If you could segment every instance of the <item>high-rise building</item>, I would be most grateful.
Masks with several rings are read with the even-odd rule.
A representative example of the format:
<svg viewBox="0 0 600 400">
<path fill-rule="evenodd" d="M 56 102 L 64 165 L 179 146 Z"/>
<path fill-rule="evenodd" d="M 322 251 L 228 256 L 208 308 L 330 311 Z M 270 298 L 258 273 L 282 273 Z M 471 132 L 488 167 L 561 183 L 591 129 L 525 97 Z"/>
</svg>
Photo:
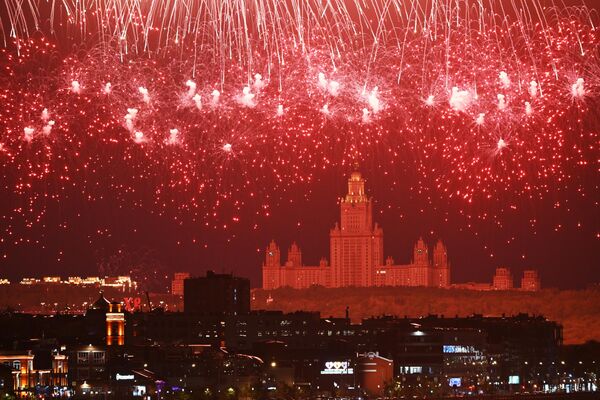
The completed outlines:
<svg viewBox="0 0 600 400">
<path fill-rule="evenodd" d="M 512 290 L 514 286 L 513 283 L 513 277 L 511 271 L 507 268 L 499 267 L 501 268 L 496 268 L 495 274 L 493 278 L 492 289 L 495 290 Z"/>
<path fill-rule="evenodd" d="M 250 283 L 248 279 L 234 276 L 230 274 L 217 274 L 212 271 L 207 271 L 206 277 L 190 278 L 184 280 L 184 312 L 189 313 L 205 315 L 223 316 L 230 315 L 242 315 L 247 314 L 250 310 Z"/>
<path fill-rule="evenodd" d="M 183 296 L 184 292 L 184 280 L 190 278 L 190 273 L 184 272 L 176 272 L 178 273 L 174 273 L 174 275 L 171 286 L 171 294 L 181 296 Z"/>
<path fill-rule="evenodd" d="M 329 287 L 368 286 L 417 286 L 450 287 L 450 264 L 448 260 L 446 247 L 440 240 L 435 245 L 432 259 L 428 247 L 421 238 L 415 244 L 412 264 L 396 265 L 390 256 L 384 262 L 383 246 L 383 230 L 373 220 L 373 200 L 365 193 L 365 181 L 360 173 L 356 171 L 349 176 L 347 194 L 340 201 L 340 223 L 330 230 L 330 265 L 326 259 L 322 258 L 318 266 L 302 266 L 301 250 L 295 242 L 289 248 L 286 262 L 282 263 L 280 250 L 275 241 L 271 241 L 266 250 L 265 262 L 262 268 L 264 289 L 273 289 L 286 286 L 297 288 L 304 288 L 314 285 Z"/>
<path fill-rule="evenodd" d="M 536 291 L 540 290 L 541 286 L 540 279 L 537 270 L 525 270 L 523 273 L 523 277 L 521 281 L 521 289 L 527 291 Z"/>
</svg>

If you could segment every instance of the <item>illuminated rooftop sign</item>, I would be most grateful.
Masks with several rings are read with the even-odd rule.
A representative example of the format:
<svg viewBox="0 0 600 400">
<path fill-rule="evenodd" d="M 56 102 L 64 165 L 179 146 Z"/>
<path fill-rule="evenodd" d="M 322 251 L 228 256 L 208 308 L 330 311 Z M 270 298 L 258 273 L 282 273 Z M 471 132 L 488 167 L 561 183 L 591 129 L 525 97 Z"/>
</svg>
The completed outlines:
<svg viewBox="0 0 600 400">
<path fill-rule="evenodd" d="M 124 375 L 122 375 L 118 373 L 116 375 L 116 380 L 134 380 L 134 375 L 130 374 Z"/>
<path fill-rule="evenodd" d="M 323 375 L 346 375 L 353 374 L 354 372 L 353 368 L 350 367 L 350 363 L 347 361 L 330 361 L 325 363 L 325 368 L 319 372 Z"/>
</svg>

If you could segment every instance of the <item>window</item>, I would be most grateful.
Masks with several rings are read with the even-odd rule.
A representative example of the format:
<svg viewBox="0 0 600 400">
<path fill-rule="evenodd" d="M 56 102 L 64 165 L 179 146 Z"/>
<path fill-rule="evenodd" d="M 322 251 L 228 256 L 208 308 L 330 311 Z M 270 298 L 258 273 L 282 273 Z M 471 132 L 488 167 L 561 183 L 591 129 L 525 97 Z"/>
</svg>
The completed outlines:
<svg viewBox="0 0 600 400">
<path fill-rule="evenodd" d="M 103 352 L 94 352 L 93 355 L 93 363 L 96 364 L 104 364 L 105 358 L 105 353 Z"/>
<path fill-rule="evenodd" d="M 20 370 L 21 368 L 21 361 L 17 360 L 13 361 L 13 369 L 16 370 Z"/>
<path fill-rule="evenodd" d="M 89 352 L 85 351 L 81 351 L 77 353 L 77 363 L 80 364 L 84 364 L 88 362 L 89 358 Z"/>
</svg>

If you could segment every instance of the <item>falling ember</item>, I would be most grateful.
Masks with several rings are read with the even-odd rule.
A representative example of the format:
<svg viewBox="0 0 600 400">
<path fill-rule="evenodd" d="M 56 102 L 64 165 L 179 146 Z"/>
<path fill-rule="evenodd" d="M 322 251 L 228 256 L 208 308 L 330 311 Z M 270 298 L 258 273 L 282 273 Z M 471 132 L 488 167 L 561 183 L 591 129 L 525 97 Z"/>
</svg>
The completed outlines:
<svg viewBox="0 0 600 400">
<path fill-rule="evenodd" d="M 571 93 L 572 97 L 577 98 L 582 98 L 586 95 L 586 91 L 584 85 L 584 79 L 582 78 L 578 78 L 575 83 L 571 86 Z"/>
<path fill-rule="evenodd" d="M 42 131 L 44 135 L 49 135 L 51 132 L 53 125 L 54 127 L 55 121 L 51 120 L 43 127 Z"/>
<path fill-rule="evenodd" d="M 80 94 L 81 92 L 81 87 L 79 82 L 75 80 L 71 82 L 71 89 L 72 93 L 76 94 Z"/>
<path fill-rule="evenodd" d="M 500 138 L 497 143 L 497 149 L 498 151 L 502 151 L 506 146 L 507 148 L 507 143 L 501 138 Z"/>
<path fill-rule="evenodd" d="M 266 84 L 262 78 L 262 75 L 257 73 L 258 74 L 255 74 L 254 80 L 253 87 L 255 91 L 259 91 L 264 88 Z"/>
<path fill-rule="evenodd" d="M 107 95 L 109 95 L 111 92 L 112 88 L 112 84 L 109 82 L 107 82 L 104 86 L 102 90 L 103 93 Z"/>
<path fill-rule="evenodd" d="M 138 111 L 138 110 L 134 108 L 128 108 L 127 110 L 128 114 L 124 117 L 126 122 L 126 128 L 131 132 L 135 131 L 134 130 L 134 121 L 137 115 Z"/>
<path fill-rule="evenodd" d="M 362 118 L 362 122 L 365 123 L 369 123 L 370 121 L 370 113 L 368 109 L 367 108 L 363 108 L 362 112 L 363 112 Z"/>
<path fill-rule="evenodd" d="M 538 93 L 538 85 L 536 81 L 532 80 L 530 83 L 529 88 L 529 93 L 532 98 L 533 98 L 537 97 Z"/>
<path fill-rule="evenodd" d="M 485 120 L 485 115 L 484 113 L 480 113 L 477 117 L 475 121 L 476 124 L 480 126 L 484 124 Z"/>
<path fill-rule="evenodd" d="M 196 93 L 197 86 L 195 82 L 191 80 L 187 80 L 186 82 L 186 86 L 188 87 L 187 97 L 189 98 L 193 98 Z"/>
<path fill-rule="evenodd" d="M 143 132 L 139 131 L 136 131 L 134 134 L 134 142 L 138 144 L 144 143 L 146 140 L 144 135 Z"/>
<path fill-rule="evenodd" d="M 24 135 L 23 139 L 28 142 L 31 142 L 33 138 L 34 130 L 35 132 L 34 128 L 29 127 L 25 127 L 24 130 Z"/>
<path fill-rule="evenodd" d="M 429 95 L 425 100 L 424 102 L 426 105 L 431 107 L 432 106 L 435 104 L 435 96 L 433 95 Z"/>
<path fill-rule="evenodd" d="M 277 107 L 277 114 L 278 116 L 282 116 L 284 114 L 284 110 L 283 105 L 279 104 Z"/>
<path fill-rule="evenodd" d="M 243 106 L 247 107 L 252 108 L 256 106 L 256 104 L 254 100 L 255 96 L 251 91 L 250 87 L 245 86 L 242 91 L 242 95 L 237 98 L 238 103 Z"/>
<path fill-rule="evenodd" d="M 501 71 L 499 75 L 499 79 L 501 84 L 501 88 L 506 89 L 510 88 L 511 82 L 506 72 L 505 71 Z"/>
<path fill-rule="evenodd" d="M 200 94 L 195 94 L 192 98 L 197 109 L 200 110 L 202 109 L 202 102 Z"/>
<path fill-rule="evenodd" d="M 378 113 L 380 110 L 381 106 L 380 101 L 378 95 L 378 87 L 376 86 L 370 93 L 367 98 L 368 103 L 373 113 Z"/>
<path fill-rule="evenodd" d="M 453 87 L 451 93 L 450 99 L 449 100 L 449 104 L 452 109 L 456 111 L 465 111 L 470 106 L 472 101 L 471 94 L 465 90 L 461 90 L 457 87 Z"/>
<path fill-rule="evenodd" d="M 50 113 L 49 113 L 47 108 L 44 108 L 41 115 L 41 119 L 45 122 L 49 120 L 50 118 Z"/>
<path fill-rule="evenodd" d="M 530 102 L 525 102 L 525 111 L 526 115 L 531 115 L 533 111 Z"/>
<path fill-rule="evenodd" d="M 213 90 L 211 94 L 212 98 L 212 99 L 211 103 L 213 107 L 218 105 L 220 96 L 221 95 L 220 91 L 216 90 Z"/>
<path fill-rule="evenodd" d="M 142 99 L 145 103 L 149 103 L 150 102 L 150 98 L 148 89 L 144 87 L 139 87 L 138 89 L 140 94 L 142 95 Z"/>
<path fill-rule="evenodd" d="M 177 145 L 181 144 L 180 133 L 178 129 L 170 129 L 169 133 L 169 137 L 167 141 L 167 144 L 172 145 Z"/>
<path fill-rule="evenodd" d="M 501 94 L 498 94 L 497 96 L 498 102 L 497 106 L 499 110 L 505 110 L 507 106 L 506 104 L 505 95 Z"/>
<path fill-rule="evenodd" d="M 320 72 L 318 75 L 318 86 L 322 89 L 327 92 L 332 96 L 338 96 L 339 94 L 340 86 L 339 82 L 333 80 L 329 80 L 326 78 L 324 73 Z"/>
</svg>

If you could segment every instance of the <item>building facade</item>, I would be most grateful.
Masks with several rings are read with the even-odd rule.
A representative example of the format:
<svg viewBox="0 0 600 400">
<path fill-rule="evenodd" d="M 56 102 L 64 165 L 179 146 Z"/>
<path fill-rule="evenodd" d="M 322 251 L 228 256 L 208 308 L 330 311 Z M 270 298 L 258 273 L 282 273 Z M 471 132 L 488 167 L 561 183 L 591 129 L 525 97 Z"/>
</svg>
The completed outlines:
<svg viewBox="0 0 600 400">
<path fill-rule="evenodd" d="M 174 276 L 172 281 L 171 290 L 171 294 L 181 296 L 183 296 L 184 292 L 184 280 L 189 278 L 191 277 L 190 273 L 184 272 L 176 272 L 178 273 L 174 273 Z"/>
<path fill-rule="evenodd" d="M 512 290 L 514 286 L 512 272 L 507 268 L 500 267 L 496 269 L 495 274 L 493 278 L 492 287 L 493 290 Z"/>
<path fill-rule="evenodd" d="M 541 288 L 541 284 L 539 276 L 537 270 L 523 270 L 523 276 L 521 282 L 521 289 L 525 291 L 539 291 Z"/>
<path fill-rule="evenodd" d="M 305 288 L 315 285 L 334 288 L 351 286 L 360 287 L 383 286 L 409 286 L 450 287 L 450 266 L 447 255 L 447 249 L 441 241 L 436 242 L 432 256 L 428 247 L 422 239 L 418 240 L 414 247 L 414 253 L 412 263 L 398 266 L 390 256 L 384 260 L 383 247 L 383 230 L 373 220 L 373 201 L 365 192 L 365 181 L 359 171 L 354 171 L 348 180 L 348 190 L 346 196 L 340 200 L 340 223 L 330 230 L 330 263 L 323 257 L 318 266 L 306 266 L 302 264 L 302 253 L 296 243 L 292 244 L 287 253 L 287 260 L 282 264 L 280 249 L 273 240 L 266 249 L 265 262 L 262 267 L 263 289 L 275 289 L 280 287 Z"/>
<path fill-rule="evenodd" d="M 235 316 L 247 314 L 250 310 L 250 283 L 248 279 L 234 276 L 230 274 L 217 274 L 212 271 L 207 271 L 206 276 L 190 278 L 184 280 L 184 312 L 201 315 L 221 316 L 228 315 Z"/>
</svg>

